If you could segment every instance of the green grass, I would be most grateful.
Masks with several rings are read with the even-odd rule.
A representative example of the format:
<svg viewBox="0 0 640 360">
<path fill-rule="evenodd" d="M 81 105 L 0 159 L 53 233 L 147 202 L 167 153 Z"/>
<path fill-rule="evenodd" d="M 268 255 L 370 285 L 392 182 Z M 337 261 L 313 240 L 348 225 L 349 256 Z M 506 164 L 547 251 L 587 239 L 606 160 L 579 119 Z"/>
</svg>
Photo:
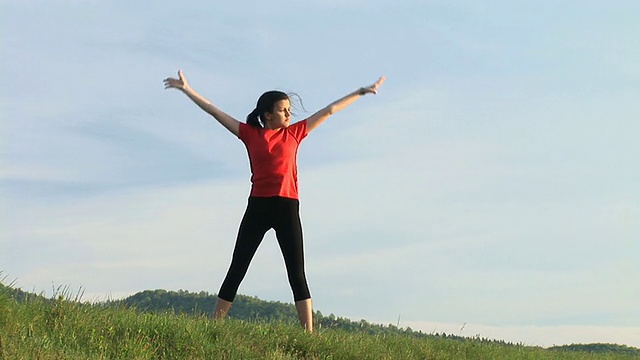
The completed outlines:
<svg viewBox="0 0 640 360">
<path fill-rule="evenodd" d="M 573 359 L 577 360 L 602 359 L 638 359 L 629 355 L 593 354 L 582 352 L 562 352 L 533 347 L 484 342 L 477 339 L 459 340 L 434 337 L 420 338 L 403 334 L 377 336 L 332 329 L 321 329 L 314 334 L 304 333 L 297 324 L 248 322 L 235 320 L 217 321 L 208 318 L 183 315 L 142 313 L 132 309 L 108 307 L 101 304 L 93 305 L 67 300 L 62 295 L 50 300 L 35 296 L 18 301 L 6 290 L 0 292 L 0 359 L 448 359 Z"/>
</svg>

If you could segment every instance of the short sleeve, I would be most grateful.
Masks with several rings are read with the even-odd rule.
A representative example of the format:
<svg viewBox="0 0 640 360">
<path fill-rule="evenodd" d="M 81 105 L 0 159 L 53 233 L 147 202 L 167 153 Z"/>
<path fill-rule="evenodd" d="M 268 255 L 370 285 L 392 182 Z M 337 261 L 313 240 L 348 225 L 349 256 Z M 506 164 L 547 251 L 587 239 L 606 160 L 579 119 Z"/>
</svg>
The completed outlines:
<svg viewBox="0 0 640 360">
<path fill-rule="evenodd" d="M 307 119 L 300 121 L 290 126 L 289 127 L 288 129 L 294 137 L 298 142 L 299 144 L 307 135 Z"/>
<path fill-rule="evenodd" d="M 241 122 L 239 125 L 238 138 L 242 140 L 246 131 L 245 127 L 246 129 L 247 124 Z"/>
<path fill-rule="evenodd" d="M 241 122 L 239 125 L 238 138 L 245 143 L 247 143 L 247 141 L 250 136 L 250 135 L 252 128 L 250 125 Z"/>
</svg>

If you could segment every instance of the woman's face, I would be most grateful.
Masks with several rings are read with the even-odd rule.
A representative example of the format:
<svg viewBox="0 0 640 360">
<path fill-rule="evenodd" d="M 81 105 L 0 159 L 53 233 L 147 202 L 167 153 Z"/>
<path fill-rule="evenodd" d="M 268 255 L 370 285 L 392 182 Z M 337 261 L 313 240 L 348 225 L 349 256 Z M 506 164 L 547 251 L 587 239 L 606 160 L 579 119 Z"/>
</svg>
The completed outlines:
<svg viewBox="0 0 640 360">
<path fill-rule="evenodd" d="M 276 102 L 274 104 L 272 112 L 267 112 L 264 114 L 266 119 L 266 124 L 267 128 L 272 129 L 286 128 L 290 125 L 291 115 L 290 106 L 290 102 L 287 98 Z"/>
</svg>

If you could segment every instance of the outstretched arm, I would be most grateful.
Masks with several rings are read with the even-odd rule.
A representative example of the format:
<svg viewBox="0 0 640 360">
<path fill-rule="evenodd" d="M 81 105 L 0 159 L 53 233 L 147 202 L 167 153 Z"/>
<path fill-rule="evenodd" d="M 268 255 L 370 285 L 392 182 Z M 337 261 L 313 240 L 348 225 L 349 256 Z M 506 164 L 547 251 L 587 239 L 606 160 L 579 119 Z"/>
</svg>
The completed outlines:
<svg viewBox="0 0 640 360">
<path fill-rule="evenodd" d="M 369 93 L 376 94 L 379 87 L 385 80 L 384 75 L 378 79 L 378 81 L 372 85 L 365 87 L 363 87 L 335 101 L 311 116 L 307 120 L 307 133 L 309 133 L 327 119 L 331 115 L 345 108 L 360 97 Z"/>
<path fill-rule="evenodd" d="M 164 81 L 165 89 L 174 88 L 182 91 L 186 95 L 203 110 L 213 116 L 218 122 L 235 135 L 238 136 L 239 130 L 239 121 L 230 116 L 222 111 L 205 98 L 200 95 L 190 87 L 182 72 L 179 69 L 178 74 L 179 78 L 166 78 Z"/>
</svg>

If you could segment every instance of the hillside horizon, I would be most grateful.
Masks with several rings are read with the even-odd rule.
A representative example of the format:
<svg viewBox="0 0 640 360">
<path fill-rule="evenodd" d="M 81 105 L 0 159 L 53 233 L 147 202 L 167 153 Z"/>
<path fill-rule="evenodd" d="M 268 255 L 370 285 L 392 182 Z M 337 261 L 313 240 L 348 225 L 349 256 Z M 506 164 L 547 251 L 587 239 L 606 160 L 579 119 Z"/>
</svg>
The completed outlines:
<svg viewBox="0 0 640 360">
<path fill-rule="evenodd" d="M 168 290 L 160 289 L 140 291 L 121 299 L 92 302 L 82 300 L 82 292 L 69 293 L 68 288 L 59 287 L 56 294 L 49 299 L 42 294 L 37 294 L 0 283 L 0 291 L 8 293 L 20 302 L 36 298 L 46 301 L 64 300 L 95 305 L 102 305 L 112 307 L 125 307 L 142 312 L 184 314 L 191 316 L 207 316 L 212 312 L 215 305 L 216 294 L 209 293 L 205 291 L 195 292 L 184 290 Z M 495 339 L 483 338 L 479 335 L 472 337 L 466 337 L 442 332 L 436 333 L 428 333 L 414 330 L 409 327 L 401 327 L 391 324 L 372 323 L 365 319 L 355 320 L 330 314 L 325 315 L 317 308 L 314 312 L 314 320 L 317 328 L 335 328 L 350 332 L 365 333 L 372 335 L 387 335 L 394 334 L 407 335 L 419 338 L 433 337 L 463 341 L 472 340 L 509 346 L 521 346 L 525 344 Z M 229 315 L 229 319 L 245 321 L 297 323 L 297 315 L 294 304 L 278 301 L 263 300 L 256 296 L 238 294 Z M 544 348 L 551 350 L 580 351 L 640 355 L 640 349 L 623 344 L 607 343 L 588 343 L 584 344 L 570 344 L 556 345 Z"/>
</svg>

